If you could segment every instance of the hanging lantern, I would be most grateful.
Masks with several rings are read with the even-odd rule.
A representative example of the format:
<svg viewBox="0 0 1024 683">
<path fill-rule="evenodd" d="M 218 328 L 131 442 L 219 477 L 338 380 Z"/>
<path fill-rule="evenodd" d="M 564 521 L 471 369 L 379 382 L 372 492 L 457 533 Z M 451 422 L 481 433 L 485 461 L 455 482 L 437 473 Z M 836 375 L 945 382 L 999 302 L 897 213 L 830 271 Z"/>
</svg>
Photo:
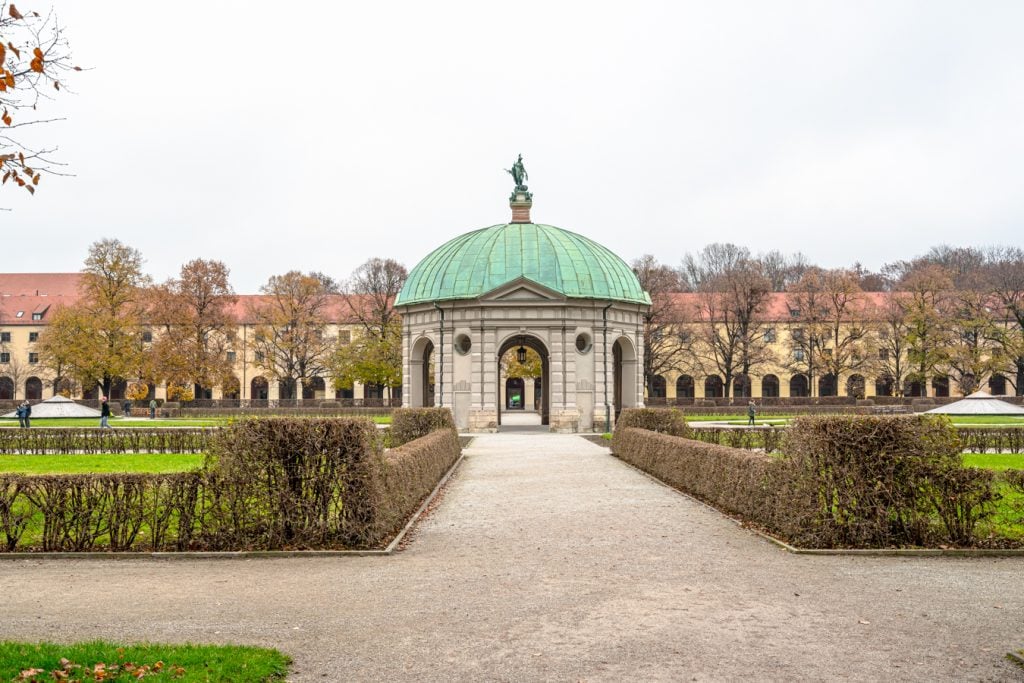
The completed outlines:
<svg viewBox="0 0 1024 683">
<path fill-rule="evenodd" d="M 517 361 L 521 364 L 525 363 L 526 357 L 526 350 L 524 346 L 520 346 L 517 351 Z"/>
</svg>

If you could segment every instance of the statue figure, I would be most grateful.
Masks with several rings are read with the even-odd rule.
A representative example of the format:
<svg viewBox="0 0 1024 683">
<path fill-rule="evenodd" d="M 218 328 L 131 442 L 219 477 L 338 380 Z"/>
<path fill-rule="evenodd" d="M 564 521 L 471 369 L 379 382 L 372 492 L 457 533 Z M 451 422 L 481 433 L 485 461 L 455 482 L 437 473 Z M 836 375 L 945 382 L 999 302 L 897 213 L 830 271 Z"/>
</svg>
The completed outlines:
<svg viewBox="0 0 1024 683">
<path fill-rule="evenodd" d="M 521 192 L 526 192 L 528 188 L 525 183 L 528 179 L 528 175 L 522 162 L 522 156 L 520 153 L 517 160 L 511 169 L 505 169 L 513 178 L 516 185 L 515 190 Z"/>
</svg>

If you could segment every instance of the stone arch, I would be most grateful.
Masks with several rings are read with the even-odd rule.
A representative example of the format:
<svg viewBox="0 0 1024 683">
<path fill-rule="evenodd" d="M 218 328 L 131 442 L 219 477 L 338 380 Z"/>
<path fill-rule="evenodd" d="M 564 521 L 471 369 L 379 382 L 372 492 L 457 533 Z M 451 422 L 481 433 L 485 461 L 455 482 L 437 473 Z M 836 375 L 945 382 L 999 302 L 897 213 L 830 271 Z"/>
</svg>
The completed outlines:
<svg viewBox="0 0 1024 683">
<path fill-rule="evenodd" d="M 627 336 L 620 336 L 614 342 L 612 346 L 613 366 L 614 408 L 616 420 L 624 408 L 637 407 L 636 397 L 638 356 L 633 342 Z"/>
<path fill-rule="evenodd" d="M 836 375 L 828 372 L 820 377 L 818 383 L 818 397 L 831 397 L 838 396 L 838 379 Z"/>
<path fill-rule="evenodd" d="M 241 384 L 237 376 L 232 375 L 227 377 L 223 380 L 221 385 L 222 395 L 224 399 L 232 400 L 236 400 L 240 398 Z"/>
<path fill-rule="evenodd" d="M 303 400 L 308 400 L 323 399 L 326 391 L 326 383 L 322 377 L 311 377 L 305 379 L 302 384 Z"/>
<path fill-rule="evenodd" d="M 950 397 L 950 382 L 948 376 L 936 376 L 932 378 L 932 386 L 935 397 Z M 970 383 L 973 387 L 970 393 L 977 389 L 977 383 L 972 376 Z"/>
<path fill-rule="evenodd" d="M 775 374 L 768 374 L 762 377 L 762 387 L 761 396 L 764 398 L 775 398 L 779 397 L 780 386 L 779 379 Z"/>
<path fill-rule="evenodd" d="M 25 383 L 25 400 L 41 400 L 43 391 L 43 382 L 37 377 L 28 377 Z"/>
<path fill-rule="evenodd" d="M 895 383 L 892 377 L 888 375 L 883 375 L 875 379 L 875 392 L 876 396 L 893 396 L 895 388 Z"/>
<path fill-rule="evenodd" d="M 733 396 L 737 398 L 752 398 L 752 383 L 749 375 L 744 374 L 740 374 L 735 376 L 733 384 Z"/>
<path fill-rule="evenodd" d="M 435 343 L 429 336 L 421 336 L 412 343 L 409 354 L 410 371 L 408 376 L 409 392 L 412 407 L 428 407 L 434 405 L 434 382 L 430 380 L 433 369 Z"/>
<path fill-rule="evenodd" d="M 497 378 L 501 379 L 501 362 L 504 355 L 511 350 L 522 347 L 531 349 L 537 353 L 541 360 L 541 398 L 540 403 L 541 425 L 550 425 L 550 360 L 548 348 L 543 340 L 533 334 L 522 332 L 509 335 L 500 343 L 495 359 Z M 501 426 L 501 416 L 504 407 L 501 401 L 501 384 L 500 380 L 495 387 L 495 402 L 498 407 L 497 416 L 497 424 Z"/>
<path fill-rule="evenodd" d="M 710 375 L 705 378 L 704 386 L 705 392 L 705 398 L 711 399 L 718 398 L 723 398 L 724 390 L 724 385 L 720 376 L 716 375 Z"/>
<path fill-rule="evenodd" d="M 809 383 L 806 375 L 802 374 L 796 374 L 791 377 L 790 382 L 790 397 L 807 397 L 809 394 Z"/>
<path fill-rule="evenodd" d="M 989 393 L 994 396 L 1007 395 L 1007 380 L 1003 375 L 995 374 L 990 378 L 988 383 Z"/>
<path fill-rule="evenodd" d="M 677 378 L 676 385 L 676 392 L 677 398 L 694 398 L 695 394 L 694 380 L 692 376 L 688 375 L 681 375 Z"/>
<path fill-rule="evenodd" d="M 250 383 L 250 400 L 265 401 L 269 399 L 269 384 L 266 378 L 259 376 L 255 376 Z"/>
<path fill-rule="evenodd" d="M 865 397 L 866 387 L 866 381 L 863 375 L 859 374 L 853 374 L 847 379 L 846 386 L 846 395 L 858 399 L 862 399 Z"/>
<path fill-rule="evenodd" d="M 665 377 L 661 375 L 651 375 L 648 393 L 648 397 L 652 399 L 665 400 L 667 393 L 667 385 Z"/>
<path fill-rule="evenodd" d="M 0 400 L 14 400 L 15 386 L 14 382 L 10 377 L 4 376 L 0 376 Z"/>
</svg>

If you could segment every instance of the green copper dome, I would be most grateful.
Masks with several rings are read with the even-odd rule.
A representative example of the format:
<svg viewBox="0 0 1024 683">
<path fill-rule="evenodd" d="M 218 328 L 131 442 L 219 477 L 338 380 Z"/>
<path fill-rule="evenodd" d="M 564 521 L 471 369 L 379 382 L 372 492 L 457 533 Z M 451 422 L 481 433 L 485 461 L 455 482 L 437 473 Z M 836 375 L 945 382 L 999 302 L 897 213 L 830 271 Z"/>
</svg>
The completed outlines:
<svg viewBox="0 0 1024 683">
<path fill-rule="evenodd" d="M 623 260 L 604 247 L 582 236 L 553 226 L 529 223 L 510 223 L 488 227 L 459 236 L 436 249 L 412 269 L 396 302 L 400 305 L 458 299 L 473 299 L 520 278 L 525 278 L 571 298 L 589 298 L 650 304 L 650 297 L 643 290 L 635 274 Z"/>
</svg>

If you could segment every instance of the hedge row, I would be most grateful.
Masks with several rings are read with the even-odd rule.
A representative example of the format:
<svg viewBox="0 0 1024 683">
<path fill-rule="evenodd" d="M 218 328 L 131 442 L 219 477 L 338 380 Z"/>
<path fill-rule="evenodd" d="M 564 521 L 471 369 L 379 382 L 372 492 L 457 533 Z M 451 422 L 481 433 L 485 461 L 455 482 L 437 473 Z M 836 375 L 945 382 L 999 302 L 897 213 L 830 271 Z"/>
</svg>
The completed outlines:
<svg viewBox="0 0 1024 683">
<path fill-rule="evenodd" d="M 419 438 L 439 429 L 456 430 L 451 410 L 445 408 L 404 408 L 395 410 L 392 414 L 391 433 L 391 445 L 396 447 Z"/>
<path fill-rule="evenodd" d="M 165 429 L 153 428 L 107 429 L 85 428 L 34 428 L 30 429 L 0 429 L 0 454 L 49 454 L 138 453 L 198 453 L 205 452 L 216 429 Z"/>
<path fill-rule="evenodd" d="M 762 450 L 768 453 L 778 452 L 782 446 L 785 429 L 771 426 L 738 429 L 701 427 L 692 428 L 692 438 L 699 441 L 747 450 Z"/>
<path fill-rule="evenodd" d="M 800 417 L 786 434 L 782 458 L 630 428 L 616 430 L 612 448 L 618 456 L 674 486 L 770 530 L 796 544 L 813 548 L 921 546 L 944 544 L 968 546 L 978 543 L 975 533 L 977 523 L 991 513 L 996 498 L 991 471 L 961 467 L 961 446 L 956 430 L 943 420 L 924 416 L 900 417 Z"/>
<path fill-rule="evenodd" d="M 321 549 L 379 547 L 396 531 L 461 452 L 454 430 L 440 430 L 384 454 L 375 424 L 363 419 L 277 419 L 243 420 L 216 433 L 206 467 L 198 472 L 160 475 L 119 474 L 26 476 L 0 475 L 0 548 L 9 551 L 125 551 Z"/>
<path fill-rule="evenodd" d="M 994 452 L 1008 452 L 1016 454 L 1024 452 L 1024 428 L 1015 427 L 993 428 L 971 428 L 959 428 L 959 435 L 965 451 L 977 453 Z"/>
</svg>

